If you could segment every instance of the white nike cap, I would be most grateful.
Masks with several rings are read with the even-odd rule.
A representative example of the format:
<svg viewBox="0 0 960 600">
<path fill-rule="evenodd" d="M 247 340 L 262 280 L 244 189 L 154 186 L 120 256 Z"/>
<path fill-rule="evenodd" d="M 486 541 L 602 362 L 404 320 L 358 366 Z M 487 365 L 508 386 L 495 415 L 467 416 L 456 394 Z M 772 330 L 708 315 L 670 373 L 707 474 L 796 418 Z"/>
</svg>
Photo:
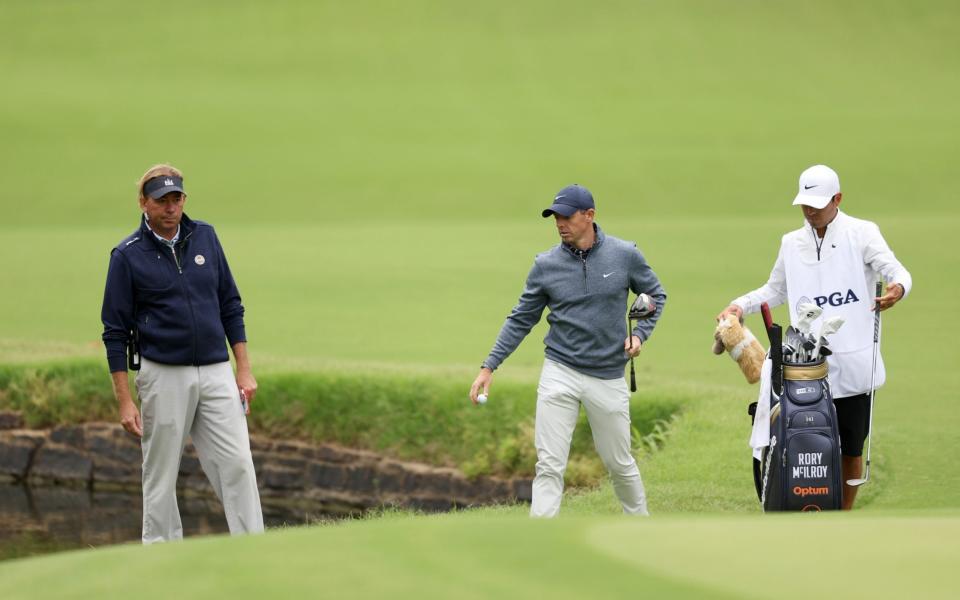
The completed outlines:
<svg viewBox="0 0 960 600">
<path fill-rule="evenodd" d="M 818 209 L 824 208 L 836 194 L 840 193 L 839 177 L 835 171 L 824 165 L 815 165 L 802 172 L 799 179 L 799 189 L 793 205 L 806 205 Z"/>
</svg>

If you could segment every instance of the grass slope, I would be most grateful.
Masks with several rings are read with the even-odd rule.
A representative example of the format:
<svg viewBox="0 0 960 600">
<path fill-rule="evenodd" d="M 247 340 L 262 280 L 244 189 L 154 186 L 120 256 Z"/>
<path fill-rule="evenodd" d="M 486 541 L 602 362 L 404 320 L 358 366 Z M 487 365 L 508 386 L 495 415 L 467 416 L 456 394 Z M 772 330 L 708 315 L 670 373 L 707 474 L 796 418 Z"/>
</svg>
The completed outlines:
<svg viewBox="0 0 960 600">
<path fill-rule="evenodd" d="M 9 599 L 122 597 L 135 590 L 139 598 L 275 597 L 398 598 L 589 597 L 763 598 L 773 593 L 783 598 L 807 598 L 819 589 L 861 597 L 890 598 L 902 597 L 949 598 L 955 590 L 945 574 L 960 558 L 957 544 L 951 542 L 960 532 L 960 516 L 955 512 L 929 515 L 887 514 L 863 516 L 793 514 L 763 519 L 736 517 L 663 518 L 638 521 L 598 517 L 539 521 L 518 517 L 467 514 L 416 518 L 390 518 L 340 526 L 272 532 L 263 536 L 234 539 L 215 537 L 144 549 L 132 546 L 60 554 L 36 560 L 0 563 L 0 595 Z M 848 539 L 848 544 L 830 543 L 834 538 Z M 146 583 L 144 573 L 154 574 Z"/>
<path fill-rule="evenodd" d="M 248 421 L 253 432 L 276 439 L 295 439 L 369 449 L 394 457 L 459 468 L 469 476 L 487 475 L 532 477 L 536 459 L 533 438 L 534 427 L 529 400 L 535 396 L 535 385 L 508 381 L 499 383 L 495 410 L 465 402 L 460 382 L 427 375 L 412 376 L 383 373 L 373 376 L 345 371 L 285 374 L 268 373 L 259 378 L 263 390 Z M 115 421 L 116 403 L 111 390 L 102 384 L 109 377 L 102 361 L 76 361 L 37 365 L 0 365 L 0 410 L 20 411 L 28 428 L 48 428 L 90 421 Z M 669 391 L 660 386 L 653 394 L 646 385 L 631 407 L 634 444 L 638 457 L 657 451 L 689 399 L 684 390 Z M 572 444 L 567 480 L 577 486 L 595 485 L 606 473 L 593 448 L 592 436 L 585 414 L 581 416 Z"/>
</svg>

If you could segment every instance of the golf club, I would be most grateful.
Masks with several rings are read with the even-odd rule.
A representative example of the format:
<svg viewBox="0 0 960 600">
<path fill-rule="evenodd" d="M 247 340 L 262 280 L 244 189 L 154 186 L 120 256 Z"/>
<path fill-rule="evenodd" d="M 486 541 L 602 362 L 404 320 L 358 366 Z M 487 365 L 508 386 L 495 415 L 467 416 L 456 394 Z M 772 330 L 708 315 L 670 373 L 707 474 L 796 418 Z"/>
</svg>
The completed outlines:
<svg viewBox="0 0 960 600">
<path fill-rule="evenodd" d="M 797 308 L 797 330 L 804 335 L 810 332 L 810 328 L 813 322 L 820 317 L 823 311 L 820 307 L 812 303 L 802 303 Z"/>
<path fill-rule="evenodd" d="M 628 312 L 628 335 L 631 341 L 631 350 L 633 346 L 632 341 L 633 333 L 633 321 L 647 319 L 651 317 L 656 313 L 657 309 L 656 305 L 647 293 L 641 293 L 637 297 Z M 636 392 L 635 368 L 634 363 L 634 356 L 630 356 L 630 388 L 631 392 Z"/>
<path fill-rule="evenodd" d="M 817 341 L 811 355 L 812 360 L 816 360 L 818 356 L 821 346 L 821 342 L 826 335 L 831 335 L 837 331 L 844 324 L 845 320 L 840 317 L 832 317 L 822 322 L 819 334 L 817 337 Z"/>
<path fill-rule="evenodd" d="M 793 359 L 796 353 L 796 348 L 788 343 L 784 343 L 782 350 L 783 354 L 784 362 L 794 362 Z"/>
<path fill-rule="evenodd" d="M 768 304 L 764 301 L 761 305 L 761 312 L 770 344 L 769 357 L 772 361 L 771 378 L 771 387 L 774 393 L 779 397 L 783 392 L 783 377 L 782 328 L 780 325 L 773 322 L 772 314 Z"/>
<path fill-rule="evenodd" d="M 859 487 L 869 481 L 870 465 L 870 457 L 872 433 L 872 422 L 874 410 L 874 405 L 875 391 L 874 387 L 879 344 L 880 314 L 880 307 L 879 298 L 883 291 L 883 280 L 877 280 L 875 298 L 875 305 L 872 370 L 870 388 L 870 414 L 868 426 L 866 464 L 864 477 L 846 480 L 846 484 L 852 487 Z"/>
<path fill-rule="evenodd" d="M 784 348 L 789 348 L 793 358 L 792 362 L 800 362 L 800 357 L 798 350 L 802 345 L 802 340 L 800 332 L 794 326 L 788 326 L 785 332 Z"/>
<path fill-rule="evenodd" d="M 808 336 L 804 338 L 802 346 L 803 362 L 810 362 L 812 359 L 812 352 L 816 346 L 815 341 Z"/>
</svg>

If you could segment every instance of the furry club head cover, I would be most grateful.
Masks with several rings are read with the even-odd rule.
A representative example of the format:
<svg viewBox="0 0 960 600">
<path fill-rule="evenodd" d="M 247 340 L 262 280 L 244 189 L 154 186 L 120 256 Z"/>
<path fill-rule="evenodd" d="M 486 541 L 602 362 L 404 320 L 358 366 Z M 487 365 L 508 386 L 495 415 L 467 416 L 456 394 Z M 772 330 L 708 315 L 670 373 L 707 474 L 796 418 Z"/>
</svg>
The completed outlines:
<svg viewBox="0 0 960 600">
<path fill-rule="evenodd" d="M 730 314 L 719 322 L 715 331 L 714 338 L 713 353 L 718 355 L 726 351 L 738 365 L 749 383 L 756 383 L 759 379 L 762 366 L 766 353 L 762 346 L 748 328 L 744 327 L 735 314 Z"/>
</svg>

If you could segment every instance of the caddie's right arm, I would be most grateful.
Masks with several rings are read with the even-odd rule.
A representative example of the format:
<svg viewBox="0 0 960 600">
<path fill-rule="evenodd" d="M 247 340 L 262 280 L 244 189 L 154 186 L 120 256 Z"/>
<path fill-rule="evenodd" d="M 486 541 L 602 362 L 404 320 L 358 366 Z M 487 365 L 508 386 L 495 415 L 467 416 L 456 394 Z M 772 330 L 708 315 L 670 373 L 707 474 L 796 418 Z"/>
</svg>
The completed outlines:
<svg viewBox="0 0 960 600">
<path fill-rule="evenodd" d="M 870 223 L 861 234 L 865 237 L 864 246 L 864 262 L 869 265 L 875 273 L 879 273 L 888 283 L 886 292 L 877 301 L 881 311 L 889 309 L 908 295 L 912 287 L 912 276 L 897 258 L 881 234 L 877 225 Z"/>
</svg>

